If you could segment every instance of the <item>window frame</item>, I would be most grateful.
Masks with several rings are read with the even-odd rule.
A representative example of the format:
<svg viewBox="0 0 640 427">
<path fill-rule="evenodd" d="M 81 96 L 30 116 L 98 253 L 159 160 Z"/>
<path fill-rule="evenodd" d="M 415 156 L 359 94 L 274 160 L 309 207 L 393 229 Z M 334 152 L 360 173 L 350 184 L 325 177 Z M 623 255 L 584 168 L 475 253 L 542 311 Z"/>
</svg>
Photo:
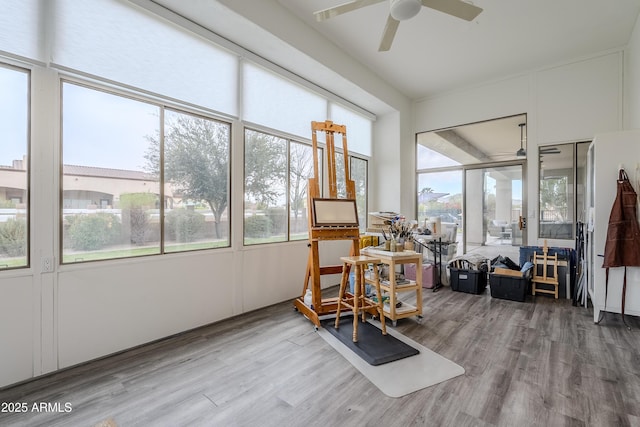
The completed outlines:
<svg viewBox="0 0 640 427">
<path fill-rule="evenodd" d="M 31 259 L 31 236 L 32 216 L 31 201 L 32 193 L 31 189 L 32 175 L 32 157 L 31 153 L 32 141 L 32 116 L 33 112 L 32 105 L 32 77 L 33 79 L 32 69 L 21 66 L 13 65 L 6 62 L 0 62 L 0 67 L 9 70 L 24 74 L 26 77 L 26 107 L 25 152 L 26 157 L 25 172 L 25 200 L 21 203 L 25 203 L 25 244 L 24 265 L 9 266 L 3 267 L 4 264 L 0 263 L 0 272 L 27 269 L 31 268 L 32 264 Z"/>
<path fill-rule="evenodd" d="M 61 75 L 58 82 L 58 89 L 60 97 L 60 138 L 58 167 L 59 171 L 59 222 L 58 226 L 59 236 L 60 265 L 86 264 L 92 262 L 115 261 L 141 257 L 160 256 L 229 248 L 232 244 L 232 231 L 231 220 L 232 198 L 231 179 L 232 145 L 234 122 L 228 118 L 219 116 L 184 106 L 149 97 L 142 94 L 113 85 L 108 85 L 67 75 Z M 64 205 L 64 149 L 63 120 L 64 105 L 63 88 L 65 84 L 72 84 L 88 90 L 98 91 L 109 95 L 147 104 L 156 107 L 158 111 L 158 121 L 160 153 L 160 165 L 158 180 L 159 216 L 162 220 L 159 225 L 158 252 L 146 254 L 137 254 L 118 257 L 110 257 L 95 259 L 71 261 L 65 260 Z M 228 201 L 227 210 L 228 220 L 227 241 L 224 246 L 167 251 L 165 247 L 165 228 L 166 218 L 164 202 L 165 191 L 164 162 L 165 114 L 166 110 L 179 114 L 184 114 L 229 125 L 229 139 L 227 149 L 227 193 Z"/>
</svg>

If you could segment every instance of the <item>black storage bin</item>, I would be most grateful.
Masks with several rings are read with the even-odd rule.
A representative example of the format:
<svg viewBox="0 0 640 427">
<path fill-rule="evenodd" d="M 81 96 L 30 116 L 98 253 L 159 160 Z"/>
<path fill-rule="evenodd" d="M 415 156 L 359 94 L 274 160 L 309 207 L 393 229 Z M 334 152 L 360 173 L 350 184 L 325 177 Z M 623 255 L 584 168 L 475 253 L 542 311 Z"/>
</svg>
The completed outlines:
<svg viewBox="0 0 640 427">
<path fill-rule="evenodd" d="M 489 283 L 491 295 L 494 298 L 504 299 L 513 301 L 524 302 L 529 289 L 530 282 L 528 278 L 503 275 L 491 273 L 490 276 L 490 283 Z"/>
<path fill-rule="evenodd" d="M 450 268 L 450 281 L 451 289 L 454 291 L 476 294 L 480 294 L 485 290 L 487 283 L 487 275 L 486 271 L 452 268 Z"/>
</svg>

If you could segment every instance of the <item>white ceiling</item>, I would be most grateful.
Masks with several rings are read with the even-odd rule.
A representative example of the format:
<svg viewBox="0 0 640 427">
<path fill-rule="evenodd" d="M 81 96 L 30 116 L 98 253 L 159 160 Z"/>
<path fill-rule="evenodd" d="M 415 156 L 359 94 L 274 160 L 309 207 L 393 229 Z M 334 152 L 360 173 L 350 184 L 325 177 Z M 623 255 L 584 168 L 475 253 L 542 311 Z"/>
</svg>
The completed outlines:
<svg viewBox="0 0 640 427">
<path fill-rule="evenodd" d="M 419 99 L 440 93 L 546 67 L 626 46 L 640 11 L 640 0 L 472 0 L 484 10 L 474 21 L 469 22 L 423 7 L 416 17 L 401 23 L 390 51 L 378 53 L 378 47 L 388 13 L 389 3 L 384 1 L 317 23 L 312 13 L 350 0 L 267 0 L 273 5 L 260 8 L 273 8 L 275 17 L 239 17 L 238 13 L 251 14 L 252 1 L 224 0 L 152 0 L 295 73 L 337 93 L 346 88 L 335 81 L 317 81 L 323 64 L 314 63 L 308 53 L 297 52 L 288 43 L 295 45 L 295 40 L 281 40 L 259 28 L 262 23 L 251 24 L 251 19 L 270 19 L 279 25 L 288 27 L 281 37 L 305 37 L 298 32 L 301 27 L 314 29 L 320 38 L 325 38 L 410 99 Z M 363 107 L 374 109 L 365 104 L 370 100 L 362 100 Z"/>
<path fill-rule="evenodd" d="M 425 7 L 414 18 L 401 22 L 391 49 L 387 52 L 378 52 L 378 47 L 389 10 L 389 2 L 383 2 L 350 12 L 322 22 L 316 22 L 312 12 L 348 2 L 348 0 L 277 0 L 282 5 L 385 80 L 412 99 L 421 98 L 437 93 L 528 71 L 626 45 L 640 10 L 640 0 L 474 0 L 469 2 L 483 8 L 483 12 L 471 23 Z"/>
<path fill-rule="evenodd" d="M 281 40 L 307 34 L 310 27 L 315 38 L 326 39 L 411 100 L 419 99 L 456 89 L 527 72 L 623 47 L 628 43 L 640 10 L 640 0 L 472 0 L 484 10 L 474 21 L 469 22 L 423 7 L 417 16 L 401 23 L 390 51 L 378 52 L 379 43 L 388 14 L 389 2 L 383 2 L 350 12 L 322 22 L 316 22 L 313 12 L 348 2 L 343 0 L 152 0 L 163 6 L 262 57 L 337 94 L 348 94 L 348 100 L 377 114 L 385 112 L 389 107 L 356 85 L 360 82 L 347 81 L 308 52 L 297 52 L 295 40 Z M 456 130 L 464 139 L 496 160 L 511 158 L 520 145 L 519 116 L 499 122 L 474 125 Z M 263 28 L 265 20 L 285 29 L 277 37 Z"/>
</svg>

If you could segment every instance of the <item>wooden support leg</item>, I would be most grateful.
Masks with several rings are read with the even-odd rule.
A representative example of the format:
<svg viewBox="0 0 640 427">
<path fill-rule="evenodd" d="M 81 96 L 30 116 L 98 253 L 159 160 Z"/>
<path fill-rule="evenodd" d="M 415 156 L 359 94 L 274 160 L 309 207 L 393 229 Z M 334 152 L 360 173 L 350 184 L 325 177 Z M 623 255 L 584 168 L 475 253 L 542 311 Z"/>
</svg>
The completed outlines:
<svg viewBox="0 0 640 427">
<path fill-rule="evenodd" d="M 361 266 L 355 264 L 355 282 L 354 291 L 353 314 L 353 342 L 357 342 L 358 340 L 357 330 L 358 326 L 359 310 L 359 304 L 361 296 L 361 270 Z"/>
<path fill-rule="evenodd" d="M 366 305 L 365 301 L 366 295 L 366 286 L 365 273 L 365 269 L 363 265 L 360 265 L 358 268 L 360 276 L 360 301 L 362 302 L 362 306 Z M 362 310 L 361 318 L 362 322 L 366 322 L 366 311 Z"/>
<path fill-rule="evenodd" d="M 374 284 L 376 289 L 376 293 L 378 301 L 378 305 L 377 310 L 378 308 L 379 317 L 381 325 L 382 334 L 385 335 L 387 334 L 386 329 L 385 318 L 383 310 L 383 306 L 382 295 L 380 285 L 378 269 L 377 265 L 373 264 Z"/>
<path fill-rule="evenodd" d="M 347 263 L 343 263 L 343 267 L 341 279 L 337 304 L 337 309 L 335 322 L 334 326 L 337 330 L 339 327 L 340 316 L 342 301 L 346 291 L 346 286 L 348 282 L 348 275 L 349 269 Z"/>
</svg>

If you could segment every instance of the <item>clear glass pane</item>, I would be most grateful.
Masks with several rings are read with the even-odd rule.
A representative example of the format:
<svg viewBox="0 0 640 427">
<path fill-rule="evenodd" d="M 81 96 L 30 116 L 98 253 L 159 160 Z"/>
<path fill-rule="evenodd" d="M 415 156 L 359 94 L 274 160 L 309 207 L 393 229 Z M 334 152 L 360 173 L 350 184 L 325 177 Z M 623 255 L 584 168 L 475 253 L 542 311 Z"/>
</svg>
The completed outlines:
<svg viewBox="0 0 640 427">
<path fill-rule="evenodd" d="M 539 147 L 539 196 L 539 237 L 555 239 L 573 239 L 574 211 L 574 144 L 563 144 L 559 145 Z"/>
<path fill-rule="evenodd" d="M 424 225 L 425 220 L 434 217 L 440 217 L 442 222 L 456 223 L 460 221 L 462 210 L 462 171 L 449 171 L 447 172 L 440 172 L 422 173 L 418 175 L 418 220 L 419 224 Z"/>
<path fill-rule="evenodd" d="M 461 164 L 453 160 L 438 152 L 419 144 L 417 146 L 417 169 L 422 170 L 431 168 L 435 168 L 453 166 L 458 166 Z"/>
<path fill-rule="evenodd" d="M 287 241 L 287 226 L 288 222 L 287 205 L 287 140 L 279 137 L 252 130 L 245 129 L 245 186 L 244 241 L 245 245 L 283 241 Z"/>
<path fill-rule="evenodd" d="M 366 230 L 367 222 L 367 171 L 368 161 L 354 157 L 351 157 L 351 162 L 350 171 L 351 177 L 355 184 L 356 194 L 356 201 L 358 213 L 359 224 L 360 228 L 363 232 Z"/>
<path fill-rule="evenodd" d="M 164 147 L 165 211 L 164 234 L 165 252 L 171 252 L 229 246 L 229 219 L 228 215 L 229 195 L 229 172 L 230 124 L 175 111 L 165 110 Z M 155 137 L 153 145 L 156 150 L 159 145 Z"/>
<path fill-rule="evenodd" d="M 290 216 L 290 240 L 300 240 L 308 238 L 308 221 L 307 198 L 308 179 L 314 175 L 313 166 L 313 151 L 311 146 L 293 142 L 291 142 L 290 147 L 289 189 L 290 200 L 289 201 L 291 213 Z"/>
<path fill-rule="evenodd" d="M 418 225 L 442 235 L 443 241 L 456 244 L 447 250 L 447 255 L 452 257 L 457 253 L 462 253 L 462 210 L 463 206 L 462 187 L 462 170 L 455 171 L 422 173 L 418 174 Z M 439 222 L 440 229 L 436 228 Z"/>
<path fill-rule="evenodd" d="M 337 197 L 342 198 L 346 198 L 346 183 L 344 157 L 343 153 L 339 152 L 335 152 L 336 176 Z"/>
<path fill-rule="evenodd" d="M 525 159 L 527 154 L 526 133 L 526 115 L 518 115 L 510 117 L 463 125 L 452 128 L 420 133 L 417 136 L 417 170 L 423 170 L 429 168 L 476 164 Z"/>
<path fill-rule="evenodd" d="M 0 67 L 0 129 L 2 133 L 2 148 L 0 152 L 0 269 L 23 267 L 28 266 L 28 186 L 29 164 L 27 156 L 28 150 L 28 125 L 29 73 L 18 70 Z"/>
<path fill-rule="evenodd" d="M 157 140 L 159 133 L 159 107 L 127 98 L 69 83 L 64 83 L 62 95 L 62 130 L 63 194 L 62 221 L 63 263 L 68 263 L 154 254 L 160 253 L 160 234 L 159 165 L 157 157 Z"/>
<path fill-rule="evenodd" d="M 517 247 L 522 244 L 522 231 L 519 226 L 519 220 L 523 213 L 523 192 L 522 167 L 518 165 L 501 167 L 466 170 L 466 196 L 465 200 L 467 217 L 464 217 L 466 245 L 467 252 L 477 251 L 489 257 L 494 257 L 498 255 L 508 256 L 517 260 L 519 250 Z"/>
<path fill-rule="evenodd" d="M 584 142 L 576 144 L 576 211 L 577 221 L 587 222 L 585 188 L 586 188 L 587 168 L 587 155 L 590 142 Z"/>
</svg>

